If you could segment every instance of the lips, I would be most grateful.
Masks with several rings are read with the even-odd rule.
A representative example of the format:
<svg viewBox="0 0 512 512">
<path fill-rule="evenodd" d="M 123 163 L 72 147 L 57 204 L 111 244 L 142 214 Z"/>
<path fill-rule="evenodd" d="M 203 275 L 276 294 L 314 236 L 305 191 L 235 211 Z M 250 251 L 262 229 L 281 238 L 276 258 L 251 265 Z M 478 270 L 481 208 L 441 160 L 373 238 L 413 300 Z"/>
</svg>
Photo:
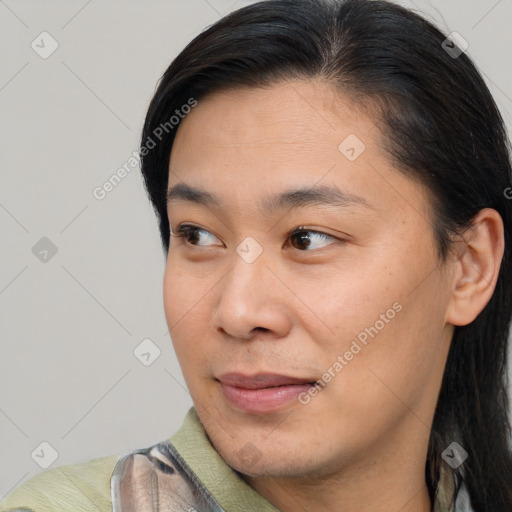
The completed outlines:
<svg viewBox="0 0 512 512">
<path fill-rule="evenodd" d="M 227 385 L 247 389 L 262 389 L 272 387 L 300 384 L 311 384 L 315 382 L 315 379 L 299 378 L 277 374 L 263 373 L 252 376 L 247 376 L 240 373 L 229 373 L 219 377 L 218 380 Z"/>
<path fill-rule="evenodd" d="M 314 379 L 288 376 L 278 374 L 262 373 L 250 376 L 239 373 L 227 373 L 217 379 L 221 386 L 224 396 L 231 405 L 250 413 L 269 413 L 280 409 L 294 401 L 298 403 L 297 399 L 300 394 L 308 391 L 315 381 Z"/>
</svg>

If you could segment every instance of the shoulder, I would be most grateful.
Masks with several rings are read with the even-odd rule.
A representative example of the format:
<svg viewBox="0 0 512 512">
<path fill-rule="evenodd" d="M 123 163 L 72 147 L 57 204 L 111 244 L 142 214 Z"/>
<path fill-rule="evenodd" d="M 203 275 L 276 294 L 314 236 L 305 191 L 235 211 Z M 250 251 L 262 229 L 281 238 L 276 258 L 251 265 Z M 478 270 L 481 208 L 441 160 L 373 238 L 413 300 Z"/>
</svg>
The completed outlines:
<svg viewBox="0 0 512 512">
<path fill-rule="evenodd" d="M 121 457 L 120 454 L 96 458 L 79 464 L 63 466 L 47 470 L 32 478 L 18 487 L 5 498 L 0 504 L 0 512 L 6 512 L 17 509 L 38 512 L 88 512 L 92 510 L 99 512 L 111 512 L 110 478 L 118 461 Z"/>
</svg>

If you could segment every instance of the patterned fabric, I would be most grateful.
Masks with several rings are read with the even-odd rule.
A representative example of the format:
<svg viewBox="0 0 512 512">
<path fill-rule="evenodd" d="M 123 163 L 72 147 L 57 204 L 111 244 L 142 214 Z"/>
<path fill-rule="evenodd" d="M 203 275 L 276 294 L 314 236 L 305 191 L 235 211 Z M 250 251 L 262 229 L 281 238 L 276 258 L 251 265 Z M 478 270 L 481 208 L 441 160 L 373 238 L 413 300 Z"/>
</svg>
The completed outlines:
<svg viewBox="0 0 512 512">
<path fill-rule="evenodd" d="M 194 511 L 215 512 L 225 512 L 181 457 L 169 440 L 145 450 L 139 450 L 122 458 L 116 466 L 111 479 L 112 512 L 190 512 Z"/>
</svg>

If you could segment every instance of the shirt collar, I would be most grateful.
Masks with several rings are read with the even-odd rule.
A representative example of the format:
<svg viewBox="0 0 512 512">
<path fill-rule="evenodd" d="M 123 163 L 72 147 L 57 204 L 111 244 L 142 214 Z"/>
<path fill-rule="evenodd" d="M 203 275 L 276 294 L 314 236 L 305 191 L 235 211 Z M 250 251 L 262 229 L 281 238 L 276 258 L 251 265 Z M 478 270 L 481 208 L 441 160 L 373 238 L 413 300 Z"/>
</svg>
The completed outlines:
<svg viewBox="0 0 512 512">
<path fill-rule="evenodd" d="M 258 512 L 278 512 L 280 511 L 245 482 L 239 476 L 222 458 L 215 449 L 208 438 L 194 407 L 192 407 L 188 412 L 180 429 L 169 439 L 181 456 L 216 500 L 226 511 L 237 510 L 242 510 Z"/>
</svg>

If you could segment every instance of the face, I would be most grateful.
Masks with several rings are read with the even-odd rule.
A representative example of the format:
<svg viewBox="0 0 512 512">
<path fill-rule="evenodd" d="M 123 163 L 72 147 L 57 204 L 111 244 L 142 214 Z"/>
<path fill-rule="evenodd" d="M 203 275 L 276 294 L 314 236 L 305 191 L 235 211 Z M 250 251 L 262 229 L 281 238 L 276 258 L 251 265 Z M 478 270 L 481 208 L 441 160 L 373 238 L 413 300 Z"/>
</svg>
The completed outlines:
<svg viewBox="0 0 512 512">
<path fill-rule="evenodd" d="M 229 465 L 251 477 L 267 476 L 296 477 L 337 472 L 351 464 L 370 464 L 382 456 L 406 456 L 406 448 L 424 451 L 452 332 L 446 323 L 448 270 L 438 261 L 426 189 L 395 169 L 379 144 L 380 136 L 376 120 L 357 109 L 349 99 L 322 82 L 296 81 L 263 88 L 243 88 L 213 94 L 201 100 L 180 124 L 170 158 L 169 189 L 174 189 L 167 207 L 172 233 L 171 239 L 164 280 L 164 307 L 172 341 L 196 409 L 211 441 Z M 210 195 L 184 194 L 182 184 Z"/>
</svg>

